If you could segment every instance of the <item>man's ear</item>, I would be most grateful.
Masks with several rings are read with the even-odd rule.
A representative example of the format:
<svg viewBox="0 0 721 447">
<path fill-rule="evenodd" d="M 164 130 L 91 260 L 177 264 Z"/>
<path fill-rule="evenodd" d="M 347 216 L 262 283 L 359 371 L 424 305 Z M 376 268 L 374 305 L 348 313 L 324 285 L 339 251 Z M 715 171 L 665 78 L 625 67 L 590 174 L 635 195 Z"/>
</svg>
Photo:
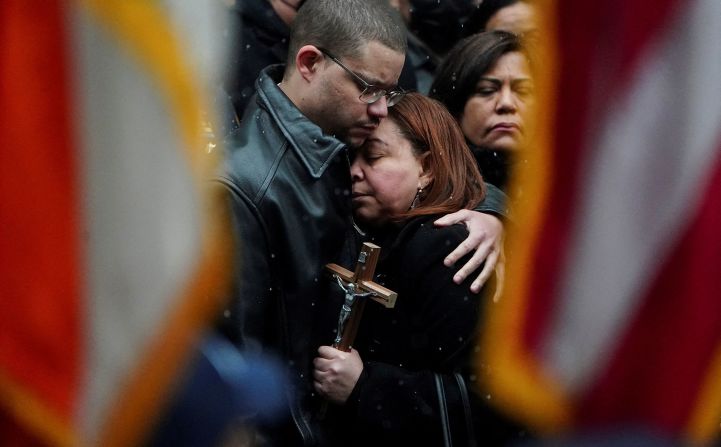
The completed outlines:
<svg viewBox="0 0 721 447">
<path fill-rule="evenodd" d="M 295 60 L 297 70 L 306 81 L 310 81 L 317 74 L 320 67 L 324 60 L 323 54 L 314 45 L 305 45 L 298 50 Z"/>
</svg>

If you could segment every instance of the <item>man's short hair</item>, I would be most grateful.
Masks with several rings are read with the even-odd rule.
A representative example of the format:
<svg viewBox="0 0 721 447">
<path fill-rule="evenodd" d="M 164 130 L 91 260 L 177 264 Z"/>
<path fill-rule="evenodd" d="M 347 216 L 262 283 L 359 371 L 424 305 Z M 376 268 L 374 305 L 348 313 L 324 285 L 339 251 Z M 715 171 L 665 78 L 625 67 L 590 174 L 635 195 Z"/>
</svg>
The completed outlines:
<svg viewBox="0 0 721 447">
<path fill-rule="evenodd" d="M 299 49 L 305 45 L 313 45 L 326 49 L 339 58 L 351 58 L 358 57 L 363 46 L 369 42 L 376 41 L 394 50 L 405 54 L 407 46 L 405 25 L 399 13 L 389 5 L 388 0 L 307 0 L 299 10 L 292 24 L 287 65 L 291 67 L 295 65 L 295 58 Z"/>
</svg>

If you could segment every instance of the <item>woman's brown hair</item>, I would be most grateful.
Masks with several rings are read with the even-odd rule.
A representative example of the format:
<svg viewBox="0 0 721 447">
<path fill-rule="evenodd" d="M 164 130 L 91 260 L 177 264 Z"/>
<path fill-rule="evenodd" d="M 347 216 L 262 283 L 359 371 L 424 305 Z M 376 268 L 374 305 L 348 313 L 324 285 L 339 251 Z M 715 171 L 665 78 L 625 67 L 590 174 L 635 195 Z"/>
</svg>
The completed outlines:
<svg viewBox="0 0 721 447">
<path fill-rule="evenodd" d="M 465 138 L 457 122 L 440 102 L 417 93 L 409 93 L 397 104 L 389 110 L 388 116 L 399 128 L 403 136 L 410 142 L 416 156 L 430 154 L 423 159 L 424 166 L 433 176 L 432 180 L 423 190 L 417 206 L 397 217 L 401 219 L 423 215 L 451 213 L 465 208 L 470 209 L 476 206 L 485 196 L 485 186 L 472 154 L 466 143 Z"/>
</svg>

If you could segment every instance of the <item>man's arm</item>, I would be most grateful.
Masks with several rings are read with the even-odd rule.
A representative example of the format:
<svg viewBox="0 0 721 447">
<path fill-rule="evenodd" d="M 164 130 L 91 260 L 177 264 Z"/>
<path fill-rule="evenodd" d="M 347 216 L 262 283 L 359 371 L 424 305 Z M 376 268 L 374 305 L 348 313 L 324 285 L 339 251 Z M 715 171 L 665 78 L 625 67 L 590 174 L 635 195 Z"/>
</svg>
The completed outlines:
<svg viewBox="0 0 721 447">
<path fill-rule="evenodd" d="M 495 297 L 500 296 L 505 270 L 505 261 L 503 253 L 503 245 L 504 227 L 501 218 L 507 218 L 508 212 L 506 207 L 507 197 L 501 190 L 490 184 L 486 183 L 487 190 L 485 199 L 473 210 L 462 210 L 445 216 L 434 222 L 438 226 L 446 226 L 461 223 L 465 225 L 469 233 L 468 237 L 445 258 L 444 262 L 445 266 L 451 266 L 462 257 L 475 250 L 470 260 L 459 269 L 453 279 L 458 285 L 483 264 L 483 268 L 470 288 L 472 292 L 478 293 L 495 270 L 497 274 L 497 285 Z"/>
<path fill-rule="evenodd" d="M 267 245 L 266 236 L 254 205 L 229 179 L 221 179 L 221 183 L 227 191 L 227 199 L 233 231 L 235 252 L 233 273 L 234 285 L 231 297 L 221 319 L 220 330 L 237 346 L 245 351 L 260 352 L 263 345 L 267 344 L 269 335 L 265 333 L 270 325 L 268 320 L 273 314 L 272 286 L 270 250 Z"/>
</svg>

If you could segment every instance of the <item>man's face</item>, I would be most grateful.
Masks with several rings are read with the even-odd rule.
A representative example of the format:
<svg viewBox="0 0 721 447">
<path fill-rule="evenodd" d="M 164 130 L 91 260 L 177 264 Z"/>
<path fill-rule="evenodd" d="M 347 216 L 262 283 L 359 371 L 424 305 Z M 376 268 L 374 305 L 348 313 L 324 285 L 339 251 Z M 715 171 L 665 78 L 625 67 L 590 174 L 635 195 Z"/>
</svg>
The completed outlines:
<svg viewBox="0 0 721 447">
<path fill-rule="evenodd" d="M 339 65 L 326 56 L 328 60 L 314 89 L 317 98 L 313 113 L 313 119 L 325 132 L 333 135 L 350 146 L 359 147 L 387 115 L 387 104 L 385 96 L 370 105 L 358 99 L 364 89 L 359 81 Z M 377 42 L 373 41 L 365 45 L 357 58 L 338 58 L 342 64 L 366 82 L 390 91 L 395 89 L 405 58 L 404 54 L 393 50 Z"/>
</svg>

